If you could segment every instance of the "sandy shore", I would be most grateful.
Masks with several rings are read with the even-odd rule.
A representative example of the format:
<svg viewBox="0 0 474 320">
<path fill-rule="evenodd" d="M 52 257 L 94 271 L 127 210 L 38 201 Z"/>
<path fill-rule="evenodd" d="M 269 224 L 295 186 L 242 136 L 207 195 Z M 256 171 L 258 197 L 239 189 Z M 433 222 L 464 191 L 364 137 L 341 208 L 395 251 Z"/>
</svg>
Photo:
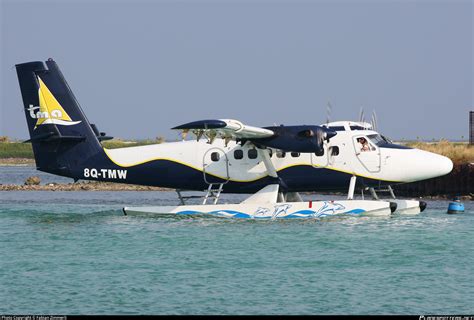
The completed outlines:
<svg viewBox="0 0 474 320">
<path fill-rule="evenodd" d="M 0 158 L 0 166 L 25 166 L 30 165 L 28 166 L 33 166 L 35 165 L 35 161 L 34 159 L 26 158 Z"/>
</svg>

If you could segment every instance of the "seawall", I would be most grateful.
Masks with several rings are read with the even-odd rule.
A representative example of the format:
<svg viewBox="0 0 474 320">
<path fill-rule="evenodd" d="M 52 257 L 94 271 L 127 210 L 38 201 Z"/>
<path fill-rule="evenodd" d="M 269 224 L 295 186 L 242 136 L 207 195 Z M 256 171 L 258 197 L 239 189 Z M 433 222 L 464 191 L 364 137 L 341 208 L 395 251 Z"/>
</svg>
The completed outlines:
<svg viewBox="0 0 474 320">
<path fill-rule="evenodd" d="M 451 173 L 441 177 L 417 182 L 398 185 L 394 186 L 395 192 L 397 196 L 419 197 L 430 196 L 445 196 L 449 197 L 454 196 L 470 196 L 471 199 L 474 199 L 474 163 L 464 163 L 460 164 L 455 164 Z"/>
</svg>

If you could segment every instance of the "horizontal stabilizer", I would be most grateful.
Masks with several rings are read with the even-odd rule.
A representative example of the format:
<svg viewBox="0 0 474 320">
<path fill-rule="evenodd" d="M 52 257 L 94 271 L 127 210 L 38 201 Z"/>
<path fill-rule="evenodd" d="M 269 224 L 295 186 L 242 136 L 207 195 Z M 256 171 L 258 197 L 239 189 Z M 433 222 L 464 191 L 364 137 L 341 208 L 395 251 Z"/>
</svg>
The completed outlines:
<svg viewBox="0 0 474 320">
<path fill-rule="evenodd" d="M 48 132 L 46 133 L 40 134 L 36 136 L 32 136 L 31 139 L 24 141 L 25 143 L 28 142 L 55 142 L 59 141 L 64 142 L 80 142 L 85 140 L 87 138 L 84 136 L 68 136 L 58 135 L 57 133 L 53 132 Z"/>
<path fill-rule="evenodd" d="M 110 140 L 114 138 L 110 136 L 107 136 L 105 132 L 100 132 L 95 124 L 90 124 L 91 127 L 96 136 L 99 141 Z"/>
</svg>

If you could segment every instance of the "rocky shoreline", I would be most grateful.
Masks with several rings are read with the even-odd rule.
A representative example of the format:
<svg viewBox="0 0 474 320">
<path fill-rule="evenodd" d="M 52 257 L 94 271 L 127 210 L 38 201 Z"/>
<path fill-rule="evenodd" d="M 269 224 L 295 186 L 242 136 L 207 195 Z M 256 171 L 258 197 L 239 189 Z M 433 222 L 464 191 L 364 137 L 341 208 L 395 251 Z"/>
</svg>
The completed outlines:
<svg viewBox="0 0 474 320">
<path fill-rule="evenodd" d="M 32 184 L 16 185 L 14 184 L 0 185 L 0 191 L 173 191 L 173 189 L 128 184 L 114 183 L 102 182 L 88 181 L 88 182 L 66 183 L 68 184 L 51 183 L 42 185 L 38 184 Z"/>
</svg>

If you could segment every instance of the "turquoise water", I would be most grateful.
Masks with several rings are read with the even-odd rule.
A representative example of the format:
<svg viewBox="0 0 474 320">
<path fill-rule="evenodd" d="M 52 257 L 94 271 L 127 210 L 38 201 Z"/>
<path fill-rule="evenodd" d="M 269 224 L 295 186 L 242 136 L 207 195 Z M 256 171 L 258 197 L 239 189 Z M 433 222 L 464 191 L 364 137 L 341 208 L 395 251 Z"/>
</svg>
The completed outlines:
<svg viewBox="0 0 474 320">
<path fill-rule="evenodd" d="M 0 192 L 0 313 L 69 314 L 427 314 L 473 314 L 474 307 L 474 204 L 465 201 L 466 214 L 446 215 L 447 201 L 428 201 L 427 211 L 417 216 L 396 216 L 388 218 L 350 217 L 305 221 L 246 221 L 215 218 L 160 218 L 149 216 L 123 216 L 121 210 L 123 205 L 168 205 L 176 203 L 176 194 L 168 192 L 13 192 Z M 243 196 L 226 196 L 224 201 L 239 201 Z"/>
<path fill-rule="evenodd" d="M 0 192 L 0 313 L 135 314 L 311 314 L 472 313 L 474 297 L 474 237 L 474 211 L 471 203 L 465 203 L 467 212 L 461 215 L 446 215 L 446 201 L 428 201 L 429 209 L 420 215 L 385 218 L 353 217 L 308 221 L 242 221 L 213 218 L 159 218 L 148 216 L 135 217 L 123 216 L 120 209 L 123 204 L 169 204 L 176 201 L 173 193 L 163 192 Z"/>
</svg>

